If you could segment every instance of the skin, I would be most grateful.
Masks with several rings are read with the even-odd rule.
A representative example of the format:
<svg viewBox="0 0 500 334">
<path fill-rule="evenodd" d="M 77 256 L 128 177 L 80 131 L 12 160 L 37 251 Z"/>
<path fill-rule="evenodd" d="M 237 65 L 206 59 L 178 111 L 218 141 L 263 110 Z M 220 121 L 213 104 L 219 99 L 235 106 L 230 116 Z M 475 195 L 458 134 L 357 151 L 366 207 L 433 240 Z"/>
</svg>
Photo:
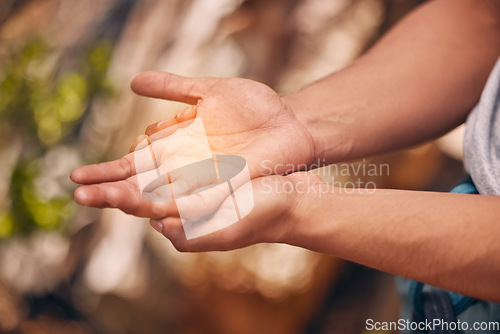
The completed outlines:
<svg viewBox="0 0 500 334">
<path fill-rule="evenodd" d="M 297 169 L 318 161 L 339 162 L 407 147 L 436 138 L 462 123 L 478 100 L 487 78 L 500 52 L 500 1 L 436 0 L 421 6 L 405 18 L 366 54 L 349 67 L 310 85 L 292 95 L 280 97 L 266 86 L 246 79 L 186 78 L 166 73 L 150 72 L 139 74 L 132 83 L 132 90 L 141 95 L 198 105 L 178 117 L 185 121 L 197 114 L 202 117 L 211 148 L 215 153 L 238 154 L 246 159 L 251 173 L 255 204 L 253 211 L 239 222 L 224 229 L 196 239 L 186 240 L 174 203 L 154 203 L 143 200 L 136 184 L 133 157 L 131 153 L 120 160 L 78 168 L 70 175 L 74 181 L 85 185 L 75 190 L 75 200 L 82 205 L 118 208 L 128 213 L 152 218 L 151 225 L 169 239 L 178 250 L 191 252 L 234 249 L 261 242 L 286 243 L 330 254 L 398 275 L 482 299 L 500 302 L 500 244 L 497 239 L 500 234 L 500 198 L 492 196 L 465 195 L 378 189 L 371 193 L 359 191 L 351 193 L 327 185 L 316 176 L 301 172 L 261 177 L 267 172 L 261 161 L 270 160 L 272 165 L 291 164 Z M 162 126 L 154 123 L 145 131 L 149 136 L 158 132 Z M 277 168 L 276 175 L 285 172 Z"/>
</svg>

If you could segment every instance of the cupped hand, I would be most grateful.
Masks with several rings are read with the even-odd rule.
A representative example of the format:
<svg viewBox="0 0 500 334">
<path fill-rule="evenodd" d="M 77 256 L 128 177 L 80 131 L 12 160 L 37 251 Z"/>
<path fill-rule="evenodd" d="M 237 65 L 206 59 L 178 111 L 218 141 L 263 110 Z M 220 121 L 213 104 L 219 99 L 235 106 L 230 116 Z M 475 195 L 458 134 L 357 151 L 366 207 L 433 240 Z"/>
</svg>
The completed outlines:
<svg viewBox="0 0 500 334">
<path fill-rule="evenodd" d="M 154 142 L 165 143 L 154 148 L 160 160 L 160 164 L 167 163 L 185 154 L 167 141 L 180 127 L 185 126 L 196 117 L 202 120 L 212 155 L 237 155 L 246 159 L 251 179 L 264 175 L 287 173 L 311 164 L 314 156 L 314 146 L 311 136 L 277 94 L 270 88 L 254 81 L 236 78 L 187 78 L 160 72 L 147 72 L 138 75 L 132 82 L 132 88 L 136 93 L 145 96 L 182 102 L 192 105 L 174 118 L 153 124 L 147 128 L 146 133 Z M 138 170 L 133 152 L 117 160 L 95 165 L 84 166 L 74 170 L 71 175 L 72 180 L 83 185 L 75 191 L 75 200 L 82 205 L 118 208 L 127 213 L 145 217 L 156 218 L 176 215 L 175 202 L 152 202 L 143 198 L 138 182 L 138 175 L 149 170 Z"/>
<path fill-rule="evenodd" d="M 147 72 L 138 75 L 132 82 L 132 88 L 138 95 L 177 101 L 195 105 L 195 108 L 188 108 L 174 118 L 149 125 L 146 131 L 146 135 L 151 135 L 166 127 L 172 127 L 172 124 L 188 121 L 196 116 L 202 118 L 209 144 L 213 154 L 229 154 L 243 156 L 247 161 L 252 177 L 291 172 L 292 167 L 303 168 L 313 162 L 314 152 L 313 139 L 303 124 L 298 121 L 293 113 L 283 102 L 279 95 L 266 85 L 251 80 L 239 78 L 186 78 L 167 73 L 157 72 Z"/>
<path fill-rule="evenodd" d="M 151 219 L 150 223 L 153 228 L 169 239 L 177 250 L 184 252 L 223 251 L 245 247 L 253 244 L 266 242 L 283 243 L 293 243 L 295 236 L 295 231 L 303 229 L 297 224 L 302 224 L 305 213 L 299 211 L 301 198 L 305 195 L 321 186 L 327 186 L 325 182 L 317 176 L 308 172 L 299 172 L 284 176 L 277 175 L 262 177 L 250 181 L 254 203 L 252 211 L 240 220 L 222 229 L 190 239 L 186 237 L 186 222 L 177 217 L 169 217 L 162 219 Z M 217 212 L 208 220 L 204 224 L 218 224 Z M 228 197 L 225 201 L 230 202 L 232 198 Z"/>
</svg>

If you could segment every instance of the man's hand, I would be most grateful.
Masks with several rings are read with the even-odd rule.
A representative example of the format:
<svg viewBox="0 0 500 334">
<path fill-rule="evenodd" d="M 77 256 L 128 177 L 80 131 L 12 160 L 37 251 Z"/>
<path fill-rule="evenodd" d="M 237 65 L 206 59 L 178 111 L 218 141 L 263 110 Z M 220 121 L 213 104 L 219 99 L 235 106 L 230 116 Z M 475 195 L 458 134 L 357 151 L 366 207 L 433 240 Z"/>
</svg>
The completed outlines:
<svg viewBox="0 0 500 334">
<path fill-rule="evenodd" d="M 309 165 L 314 160 L 314 149 L 311 135 L 286 106 L 278 95 L 268 86 L 251 80 L 238 78 L 186 78 L 171 74 L 159 72 L 147 72 L 138 75 L 132 82 L 132 89 L 139 95 L 176 101 L 196 105 L 196 108 L 188 108 L 175 118 L 150 125 L 145 132 L 148 136 L 176 122 L 184 122 L 197 116 L 201 118 L 205 127 L 212 154 L 229 154 L 242 156 L 247 160 L 252 178 L 269 173 L 269 166 L 277 166 L 274 175 L 289 172 L 290 166 L 303 167 Z"/>
<path fill-rule="evenodd" d="M 328 187 L 322 179 L 312 173 L 301 172 L 283 176 L 267 176 L 252 180 L 249 189 L 253 189 L 254 206 L 252 211 L 240 221 L 225 228 L 187 241 L 181 218 L 169 217 L 160 220 L 150 219 L 151 226 L 168 238 L 179 251 L 188 252 L 215 251 L 222 251 L 240 248 L 254 244 L 266 242 L 293 243 L 296 234 L 295 230 L 304 229 L 299 224 L 303 225 L 305 221 L 298 221 L 301 214 L 297 212 L 301 198 L 309 192 L 313 191 L 323 185 Z M 217 212 L 215 212 L 213 220 L 207 220 L 204 224 L 217 224 Z M 227 197 L 226 201 L 232 201 L 231 197 Z"/>
<path fill-rule="evenodd" d="M 147 128 L 146 134 L 152 137 L 161 132 L 164 145 L 158 145 L 156 152 L 166 164 L 170 158 L 184 153 L 168 145 L 168 136 L 176 131 L 176 126 L 188 123 L 196 117 L 200 117 L 205 128 L 208 141 L 212 154 L 237 155 L 245 158 L 252 178 L 264 175 L 289 173 L 293 169 L 302 169 L 311 164 L 314 158 L 314 148 L 311 136 L 277 94 L 267 86 L 250 80 L 235 78 L 186 78 L 171 74 L 158 72 L 147 72 L 138 75 L 132 82 L 132 89 L 140 95 L 182 102 L 192 105 L 174 118 L 153 124 Z M 137 172 L 133 152 L 118 160 L 95 165 L 84 166 L 74 170 L 71 175 L 73 181 L 84 185 L 75 191 L 75 199 L 79 204 L 100 207 L 114 207 L 131 214 L 153 218 L 162 218 L 176 213 L 175 203 L 155 203 L 144 200 L 137 184 Z M 162 130 L 169 129 L 166 134 Z"/>
</svg>

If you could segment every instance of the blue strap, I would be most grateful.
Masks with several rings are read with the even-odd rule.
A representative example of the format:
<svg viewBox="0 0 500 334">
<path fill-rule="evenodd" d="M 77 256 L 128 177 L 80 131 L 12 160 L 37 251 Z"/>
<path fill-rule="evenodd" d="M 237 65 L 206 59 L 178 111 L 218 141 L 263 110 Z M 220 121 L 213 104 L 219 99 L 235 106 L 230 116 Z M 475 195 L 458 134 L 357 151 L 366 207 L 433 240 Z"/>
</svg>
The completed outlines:
<svg viewBox="0 0 500 334">
<path fill-rule="evenodd" d="M 416 281 L 410 281 L 409 294 L 410 300 L 417 315 L 422 319 L 426 319 L 426 313 L 423 304 L 423 292 L 424 284 Z M 474 303 L 476 302 L 476 299 L 452 292 L 448 292 L 448 295 L 452 304 L 455 315 L 462 313 L 464 311 Z M 452 193 L 473 194 L 479 194 L 471 178 L 467 176 L 467 179 L 461 184 L 451 190 Z"/>
<path fill-rule="evenodd" d="M 422 301 L 426 318 L 433 323 L 432 327 L 427 329 L 427 334 L 459 334 L 456 328 L 453 329 L 449 326 L 444 324 L 456 323 L 457 321 L 451 301 L 447 292 L 443 290 L 429 292 L 423 293 L 423 297 Z M 440 320 L 440 323 L 435 323 L 435 320 Z"/>
<path fill-rule="evenodd" d="M 422 302 L 423 296 L 423 292 L 424 284 L 420 282 L 414 281 L 410 281 L 409 293 L 410 299 L 414 309 L 418 316 L 422 319 L 426 319 L 424 307 Z M 448 295 L 452 304 L 455 315 L 459 315 L 476 302 L 476 299 L 448 291 Z"/>
</svg>

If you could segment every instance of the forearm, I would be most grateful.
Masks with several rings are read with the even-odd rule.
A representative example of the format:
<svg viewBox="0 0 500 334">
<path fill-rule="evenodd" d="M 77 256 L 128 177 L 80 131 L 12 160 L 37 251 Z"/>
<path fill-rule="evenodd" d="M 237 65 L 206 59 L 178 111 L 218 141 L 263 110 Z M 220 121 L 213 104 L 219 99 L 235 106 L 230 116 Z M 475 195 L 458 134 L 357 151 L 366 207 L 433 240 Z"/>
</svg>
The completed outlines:
<svg viewBox="0 0 500 334">
<path fill-rule="evenodd" d="M 286 242 L 298 246 L 330 254 L 393 274 L 413 279 L 436 286 L 486 300 L 500 301 L 500 239 L 500 197 L 487 196 L 389 190 L 377 190 L 373 193 L 361 193 L 356 190 L 350 195 L 343 189 L 323 185 L 311 187 L 308 193 L 302 196 L 294 210 L 290 220 L 290 230 Z"/>
<path fill-rule="evenodd" d="M 488 1 L 455 0 L 451 1 L 441 0 L 428 3 L 415 10 L 383 38 L 366 54 L 349 67 L 317 82 L 296 93 L 282 98 L 308 128 L 313 137 L 316 158 L 330 162 L 348 160 L 411 146 L 442 135 L 464 121 L 468 113 L 477 101 L 488 75 L 500 53 L 500 11 Z"/>
</svg>

